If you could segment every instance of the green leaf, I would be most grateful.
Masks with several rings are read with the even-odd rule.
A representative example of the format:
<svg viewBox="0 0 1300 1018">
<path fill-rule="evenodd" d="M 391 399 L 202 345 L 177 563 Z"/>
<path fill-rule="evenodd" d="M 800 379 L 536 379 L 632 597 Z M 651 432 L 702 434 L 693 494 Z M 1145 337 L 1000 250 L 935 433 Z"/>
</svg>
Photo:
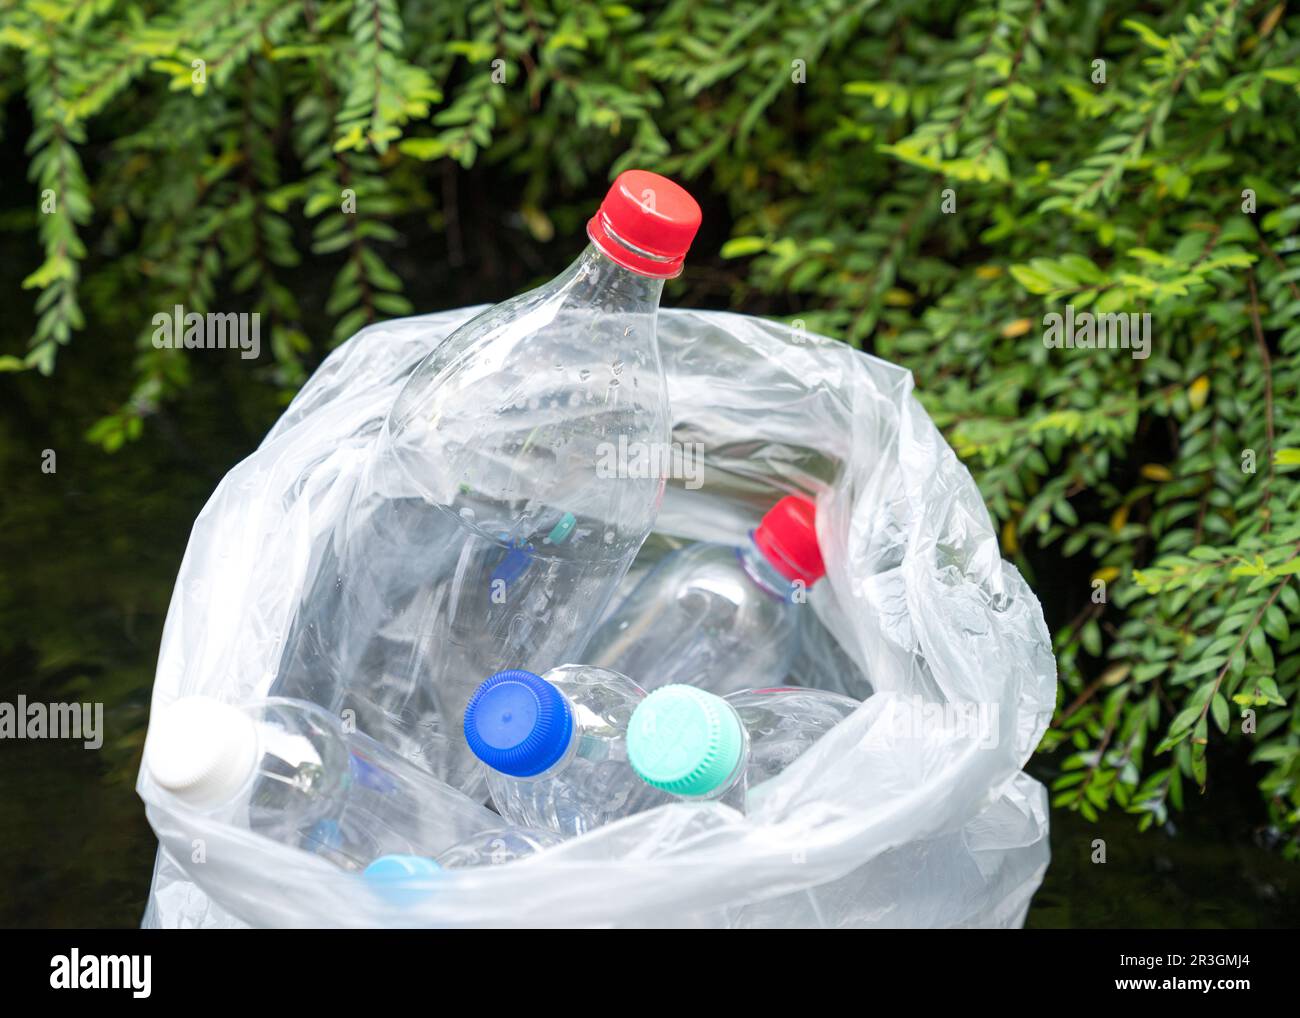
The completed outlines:
<svg viewBox="0 0 1300 1018">
<path fill-rule="evenodd" d="M 723 258 L 736 258 L 749 256 L 766 250 L 768 245 L 767 241 L 761 237 L 751 236 L 744 236 L 730 239 L 723 245 L 720 253 Z"/>
<path fill-rule="evenodd" d="M 1216 693 L 1211 701 L 1214 720 L 1220 731 L 1226 734 L 1229 730 L 1230 724 L 1230 715 L 1229 706 L 1225 697 L 1220 693 Z"/>
</svg>

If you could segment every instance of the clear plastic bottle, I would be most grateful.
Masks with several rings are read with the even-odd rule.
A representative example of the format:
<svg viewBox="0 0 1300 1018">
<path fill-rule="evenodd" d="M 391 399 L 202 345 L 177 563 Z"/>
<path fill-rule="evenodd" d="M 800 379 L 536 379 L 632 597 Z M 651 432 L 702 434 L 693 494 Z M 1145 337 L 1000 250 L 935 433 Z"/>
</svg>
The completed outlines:
<svg viewBox="0 0 1300 1018">
<path fill-rule="evenodd" d="M 787 495 L 768 511 L 743 548 L 702 542 L 673 553 L 656 565 L 599 627 L 582 656 L 582 661 L 626 674 L 648 690 L 674 683 L 692 684 L 719 694 L 785 683 L 799 648 L 799 612 L 809 588 L 825 574 L 815 529 L 815 504 L 806 499 Z"/>
<path fill-rule="evenodd" d="M 436 862 L 442 869 L 502 865 L 532 856 L 550 847 L 560 844 L 563 839 L 554 832 L 536 828 L 503 827 L 474 836 L 448 849 L 438 856 Z"/>
<path fill-rule="evenodd" d="M 525 660 L 541 671 L 577 657 L 654 523 L 665 481 L 618 462 L 619 452 L 669 442 L 670 413 L 657 342 L 656 317 L 664 279 L 677 275 L 700 220 L 699 207 L 679 185 L 650 172 L 630 171 L 620 174 L 588 227 L 590 244 L 577 260 L 552 282 L 487 310 L 457 329 L 414 370 L 377 436 L 377 448 L 318 567 L 286 647 L 278 691 L 357 712 L 365 730 L 415 756 L 434 773 L 470 792 L 482 778 L 458 724 L 477 679 Z"/>
<path fill-rule="evenodd" d="M 498 816 L 364 735 L 345 732 L 340 721 L 311 703 L 273 698 L 238 707 L 206 697 L 194 696 L 174 701 L 151 720 L 143 761 L 152 781 L 191 808 L 242 826 L 279 842 L 319 854 L 345 869 L 360 870 L 380 856 L 397 853 L 432 856 L 476 834 L 501 826 Z"/>
<path fill-rule="evenodd" d="M 832 728 L 860 706 L 853 698 L 822 690 L 786 687 L 741 691 L 722 697 L 693 686 L 677 684 L 662 687 L 649 694 L 638 706 L 628 727 L 627 749 L 630 765 L 646 784 L 684 799 L 720 800 L 744 811 L 749 790 L 780 773 Z"/>
<path fill-rule="evenodd" d="M 464 716 L 465 737 L 474 754 L 487 766 L 487 784 L 497 811 L 515 826 L 547 829 L 564 836 L 575 836 L 616 819 L 670 801 L 670 797 L 642 783 L 627 764 L 626 727 L 644 693 L 640 687 L 617 672 L 577 665 L 566 665 L 547 671 L 544 677 L 524 670 L 505 670 L 484 681 L 473 694 Z"/>
<path fill-rule="evenodd" d="M 529 857 L 563 841 L 559 836 L 549 831 L 511 827 L 503 827 L 476 835 L 445 850 L 436 859 L 406 854 L 392 854 L 383 856 L 370 863 L 362 873 L 366 881 L 382 898 L 405 907 L 416 904 L 437 890 L 437 881 L 445 870 L 452 869 L 502 865 Z"/>
</svg>

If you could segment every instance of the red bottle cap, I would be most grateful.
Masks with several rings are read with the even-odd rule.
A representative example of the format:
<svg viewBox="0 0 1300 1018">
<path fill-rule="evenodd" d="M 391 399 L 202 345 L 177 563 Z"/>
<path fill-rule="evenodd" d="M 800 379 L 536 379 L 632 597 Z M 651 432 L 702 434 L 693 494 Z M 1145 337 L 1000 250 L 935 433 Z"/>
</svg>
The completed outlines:
<svg viewBox="0 0 1300 1018">
<path fill-rule="evenodd" d="M 701 209 L 688 192 L 668 178 L 644 170 L 629 170 L 620 174 L 611 186 L 597 212 L 588 223 L 588 235 L 593 244 L 619 265 L 651 278 L 670 278 L 680 274 L 685 255 L 701 223 Z"/>
<path fill-rule="evenodd" d="M 777 572 L 788 580 L 802 582 L 809 587 L 826 574 L 816 535 L 815 520 L 815 504 L 809 500 L 795 495 L 781 498 L 764 516 L 752 535 L 755 544 Z"/>
</svg>

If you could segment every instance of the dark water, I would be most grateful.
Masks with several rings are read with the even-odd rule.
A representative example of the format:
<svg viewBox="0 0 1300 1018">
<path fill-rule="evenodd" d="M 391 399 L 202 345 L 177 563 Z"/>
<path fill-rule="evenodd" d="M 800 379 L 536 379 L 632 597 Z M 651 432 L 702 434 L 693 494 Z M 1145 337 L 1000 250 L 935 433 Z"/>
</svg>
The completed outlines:
<svg viewBox="0 0 1300 1018">
<path fill-rule="evenodd" d="M 139 923 L 156 844 L 134 789 L 163 621 L 192 521 L 225 471 L 253 448 L 279 410 L 266 387 L 241 384 L 239 354 L 196 352 L 194 397 L 180 410 L 154 419 L 143 440 L 109 456 L 83 439 L 86 429 L 130 389 L 130 339 L 85 335 L 64 352 L 54 379 L 0 374 L 0 702 L 103 702 L 104 742 L 97 752 L 72 741 L 0 740 L 0 926 L 128 926 Z M 6 350 L 18 349 L 29 323 L 10 319 L 4 329 Z M 43 472 L 47 449 L 54 451 L 54 473 Z M 9 267 L 23 262 L 3 257 Z"/>
<path fill-rule="evenodd" d="M 1253 776 L 1244 766 L 1222 761 L 1219 780 L 1183 814 L 1175 815 L 1169 828 L 1137 833 L 1135 818 L 1119 812 L 1104 813 L 1095 824 L 1070 811 L 1054 810 L 1051 819 L 1052 862 L 1042 886 L 1035 898 L 1026 925 L 1032 928 L 1294 928 L 1300 921 L 1300 867 L 1267 848 Z M 1029 769 L 1041 781 L 1051 772 L 1051 761 L 1038 760 Z M 1097 838 L 1105 842 L 1105 864 L 1092 862 Z"/>
</svg>

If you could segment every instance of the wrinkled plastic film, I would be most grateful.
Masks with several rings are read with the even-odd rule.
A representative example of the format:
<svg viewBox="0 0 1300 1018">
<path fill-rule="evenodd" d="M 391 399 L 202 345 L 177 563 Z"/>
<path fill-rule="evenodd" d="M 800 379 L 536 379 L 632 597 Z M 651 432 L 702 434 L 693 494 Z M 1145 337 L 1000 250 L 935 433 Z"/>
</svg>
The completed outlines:
<svg viewBox="0 0 1300 1018">
<path fill-rule="evenodd" d="M 1000 560 L 995 532 L 974 483 L 914 398 L 908 372 L 829 340 L 758 319 L 724 313 L 664 310 L 659 315 L 660 343 L 674 415 L 673 441 L 704 449 L 703 474 L 671 480 L 645 559 L 685 540 L 741 541 L 781 493 L 815 496 L 828 577 L 811 590 L 794 678 L 865 699 L 864 705 L 761 791 L 746 816 L 719 805 L 679 803 L 627 818 L 515 864 L 447 872 L 428 896 L 397 907 L 371 893 L 360 879 L 306 854 L 179 810 L 142 778 L 139 789 L 162 847 L 145 922 L 154 926 L 303 925 L 1018 925 L 1047 862 L 1047 817 L 1043 788 L 1019 772 L 1047 724 L 1055 696 L 1055 666 L 1039 604 L 1016 570 Z M 343 515 L 401 384 L 424 355 L 478 308 L 371 326 L 330 355 L 256 451 L 228 474 L 196 521 L 165 626 L 153 707 L 199 693 L 235 701 L 268 694 L 276 680 L 285 637 L 337 520 Z M 978 731 L 933 710 L 945 702 L 981 711 Z"/>
</svg>

